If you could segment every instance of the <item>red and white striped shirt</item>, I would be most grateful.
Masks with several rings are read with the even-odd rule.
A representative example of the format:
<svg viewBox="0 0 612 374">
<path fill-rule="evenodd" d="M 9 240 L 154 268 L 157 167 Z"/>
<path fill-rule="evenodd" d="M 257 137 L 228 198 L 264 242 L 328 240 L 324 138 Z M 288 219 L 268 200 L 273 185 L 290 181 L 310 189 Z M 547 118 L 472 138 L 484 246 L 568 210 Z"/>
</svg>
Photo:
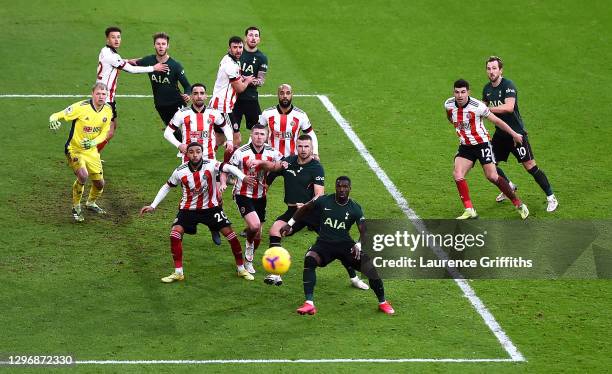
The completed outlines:
<svg viewBox="0 0 612 374">
<path fill-rule="evenodd" d="M 192 210 L 208 209 L 219 205 L 217 190 L 216 177 L 222 167 L 220 163 L 214 160 L 203 159 L 203 164 L 199 170 L 191 170 L 189 163 L 185 163 L 176 168 L 166 184 L 173 187 L 180 185 L 182 186 L 182 198 L 179 204 L 179 209 Z"/>
<path fill-rule="evenodd" d="M 199 112 L 192 107 L 180 108 L 171 120 L 169 125 L 172 130 L 180 129 L 182 134 L 182 143 L 187 145 L 192 142 L 197 142 L 203 145 L 203 158 L 216 159 L 215 155 L 216 145 L 216 138 L 214 132 L 214 127 L 224 125 L 224 117 L 218 110 L 207 108 L 203 112 Z M 188 159 L 185 154 L 182 160 L 187 163 Z"/>
<path fill-rule="evenodd" d="M 269 128 L 269 136 L 268 143 L 275 149 L 279 151 L 284 157 L 297 154 L 296 145 L 300 130 L 307 134 L 314 130 L 306 113 L 293 105 L 286 114 L 282 113 L 278 105 L 264 110 L 260 117 L 260 123 Z M 313 153 L 318 155 L 318 149 L 314 149 L 316 144 L 313 144 Z"/>
<path fill-rule="evenodd" d="M 254 160 L 280 161 L 283 157 L 281 153 L 268 145 L 264 145 L 261 151 L 257 152 L 251 142 L 241 147 L 234 152 L 229 162 L 230 164 L 235 166 L 246 175 L 254 176 L 257 180 L 256 186 L 249 186 L 238 179 L 234 185 L 233 194 L 240 195 L 251 198 L 262 198 L 266 196 L 268 186 L 265 181 L 267 171 L 263 170 L 260 166 L 250 169 L 246 167 L 247 160 L 251 159 Z"/>
<path fill-rule="evenodd" d="M 462 107 L 458 107 L 455 98 L 451 97 L 445 101 L 445 109 L 450 122 L 454 125 L 457 134 L 460 139 L 460 143 L 464 145 L 475 145 L 491 141 L 488 132 L 483 123 L 483 119 L 491 113 L 487 105 L 480 101 L 473 98 L 469 97 L 466 105 Z"/>
<path fill-rule="evenodd" d="M 124 61 L 114 48 L 106 46 L 101 49 L 99 56 L 99 59 L 96 82 L 101 82 L 107 85 L 109 93 L 106 98 L 106 102 L 110 103 L 115 101 L 115 93 L 119 74 L 122 69 L 130 73 L 146 73 L 153 72 L 154 70 L 153 66 L 133 66 Z"/>
<path fill-rule="evenodd" d="M 118 76 L 121 70 L 126 63 L 116 51 L 115 49 L 108 46 L 106 46 L 100 50 L 97 77 L 97 82 L 105 83 L 108 89 L 108 94 L 106 102 L 114 102 Z"/>
<path fill-rule="evenodd" d="M 231 83 L 241 78 L 240 63 L 227 53 L 220 61 L 218 72 L 214 87 L 213 94 L 208 106 L 224 113 L 231 113 L 236 99 L 236 94 L 231 84 Z"/>
</svg>

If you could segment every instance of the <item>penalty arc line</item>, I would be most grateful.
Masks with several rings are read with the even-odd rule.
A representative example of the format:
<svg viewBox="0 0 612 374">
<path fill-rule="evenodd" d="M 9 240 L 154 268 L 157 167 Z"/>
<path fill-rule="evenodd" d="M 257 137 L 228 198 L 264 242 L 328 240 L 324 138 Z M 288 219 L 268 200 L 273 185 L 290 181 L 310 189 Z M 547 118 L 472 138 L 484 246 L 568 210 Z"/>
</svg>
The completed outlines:
<svg viewBox="0 0 612 374">
<path fill-rule="evenodd" d="M 416 227 L 422 231 L 426 230 L 421 218 L 411 209 L 408 202 L 396 186 L 377 162 L 354 131 L 347 120 L 340 114 L 331 101 L 326 95 L 317 95 L 318 98 L 354 145 L 357 150 L 380 180 L 395 200 L 397 204 L 403 212 Z M 452 269 L 450 269 L 451 273 L 455 282 L 491 331 L 511 358 L 511 361 L 522 362 L 527 361 L 505 332 L 492 314 L 477 295 L 474 290 L 462 276 Z M 438 257 L 446 257 L 446 254 L 439 248 L 432 248 Z"/>
</svg>

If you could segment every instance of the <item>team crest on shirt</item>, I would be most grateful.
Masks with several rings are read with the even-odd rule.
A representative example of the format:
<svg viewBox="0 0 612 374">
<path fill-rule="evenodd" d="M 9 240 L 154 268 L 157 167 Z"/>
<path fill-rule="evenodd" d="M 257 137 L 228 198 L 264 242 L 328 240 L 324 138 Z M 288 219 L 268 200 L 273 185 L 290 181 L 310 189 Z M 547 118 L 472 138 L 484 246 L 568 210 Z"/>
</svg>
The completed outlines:
<svg viewBox="0 0 612 374">
<path fill-rule="evenodd" d="M 291 126 L 295 126 L 299 124 L 298 123 L 295 118 L 293 120 L 292 118 Z"/>
<path fill-rule="evenodd" d="M 467 113 L 466 115 L 466 119 L 469 120 L 472 118 L 472 114 L 471 113 Z"/>
<path fill-rule="evenodd" d="M 107 117 L 103 117 L 102 120 L 103 123 L 106 123 L 107 121 Z"/>
<path fill-rule="evenodd" d="M 73 159 L 72 157 L 72 162 L 76 162 L 74 163 L 78 162 L 79 158 L 78 160 L 78 157 L 74 157 Z"/>
</svg>

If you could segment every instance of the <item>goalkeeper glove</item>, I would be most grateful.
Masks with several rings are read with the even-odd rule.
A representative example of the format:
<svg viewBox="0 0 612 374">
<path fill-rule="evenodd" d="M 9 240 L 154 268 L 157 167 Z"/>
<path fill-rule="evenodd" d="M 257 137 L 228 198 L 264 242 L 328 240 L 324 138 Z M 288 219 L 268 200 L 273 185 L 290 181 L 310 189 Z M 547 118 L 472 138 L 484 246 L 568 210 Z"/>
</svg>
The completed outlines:
<svg viewBox="0 0 612 374">
<path fill-rule="evenodd" d="M 94 140 L 89 139 L 85 139 L 82 141 L 82 145 L 84 149 L 89 149 L 95 147 L 97 144 L 98 143 Z"/>
<path fill-rule="evenodd" d="M 61 125 L 61 122 L 52 116 L 50 116 L 49 121 L 49 129 L 53 131 L 55 131 L 59 129 Z"/>
</svg>

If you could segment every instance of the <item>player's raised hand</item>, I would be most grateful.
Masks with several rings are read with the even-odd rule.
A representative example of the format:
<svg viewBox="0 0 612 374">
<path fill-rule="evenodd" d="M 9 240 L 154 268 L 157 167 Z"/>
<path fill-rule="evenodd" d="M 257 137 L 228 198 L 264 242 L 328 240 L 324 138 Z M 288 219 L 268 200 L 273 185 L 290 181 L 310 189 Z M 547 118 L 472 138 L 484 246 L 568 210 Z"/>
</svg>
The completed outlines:
<svg viewBox="0 0 612 374">
<path fill-rule="evenodd" d="M 53 131 L 57 131 L 61 126 L 61 122 L 53 117 L 54 116 L 50 116 L 49 121 L 49 129 Z"/>
<path fill-rule="evenodd" d="M 161 72 L 169 72 L 169 70 L 170 70 L 168 65 L 164 63 L 158 63 L 153 66 L 154 67 L 154 71 Z"/>
<path fill-rule="evenodd" d="M 181 94 L 181 96 L 184 102 L 187 103 L 189 102 L 191 98 L 190 97 L 189 95 L 185 94 Z"/>
<path fill-rule="evenodd" d="M 231 154 L 233 151 L 234 150 L 233 141 L 226 141 L 225 146 L 225 152 L 226 152 Z"/>
<path fill-rule="evenodd" d="M 140 217 L 143 217 L 145 213 L 151 213 L 155 211 L 155 210 L 156 209 L 151 206 L 145 206 L 141 208 L 140 213 Z"/>
<path fill-rule="evenodd" d="M 178 150 L 183 154 L 185 154 L 187 149 L 187 145 L 183 143 L 179 145 Z"/>
</svg>

